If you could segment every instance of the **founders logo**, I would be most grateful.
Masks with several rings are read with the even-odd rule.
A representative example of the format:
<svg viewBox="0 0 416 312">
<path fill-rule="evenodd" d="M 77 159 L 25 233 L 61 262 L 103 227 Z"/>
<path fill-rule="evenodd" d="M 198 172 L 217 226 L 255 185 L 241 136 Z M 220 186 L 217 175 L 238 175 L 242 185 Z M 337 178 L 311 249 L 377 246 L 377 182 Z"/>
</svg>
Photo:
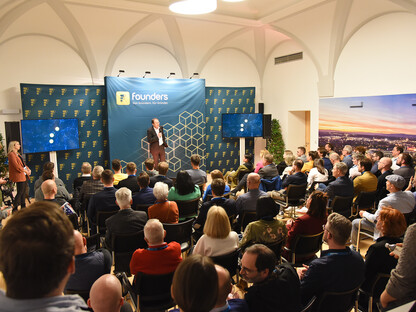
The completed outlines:
<svg viewBox="0 0 416 312">
<path fill-rule="evenodd" d="M 117 91 L 116 94 L 116 104 L 119 105 L 130 105 L 130 93 L 127 91 Z"/>
</svg>

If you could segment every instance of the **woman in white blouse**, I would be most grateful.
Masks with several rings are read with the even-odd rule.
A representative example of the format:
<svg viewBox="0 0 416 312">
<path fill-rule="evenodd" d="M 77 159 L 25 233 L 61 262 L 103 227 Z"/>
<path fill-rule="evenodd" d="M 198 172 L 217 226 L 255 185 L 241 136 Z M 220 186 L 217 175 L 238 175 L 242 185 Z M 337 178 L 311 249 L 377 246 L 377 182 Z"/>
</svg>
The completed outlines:
<svg viewBox="0 0 416 312">
<path fill-rule="evenodd" d="M 232 231 L 227 213 L 222 207 L 217 206 L 213 206 L 208 210 L 207 219 L 205 223 L 202 237 L 198 241 L 193 252 L 195 254 L 199 254 L 205 256 L 218 256 L 227 254 L 237 249 L 239 240 L 237 232 Z"/>
<path fill-rule="evenodd" d="M 324 182 L 328 180 L 328 173 L 327 169 L 324 168 L 324 163 L 323 159 L 319 158 L 314 160 L 314 167 L 310 170 L 307 181 L 308 183 L 308 188 L 310 188 L 313 182 Z"/>
</svg>

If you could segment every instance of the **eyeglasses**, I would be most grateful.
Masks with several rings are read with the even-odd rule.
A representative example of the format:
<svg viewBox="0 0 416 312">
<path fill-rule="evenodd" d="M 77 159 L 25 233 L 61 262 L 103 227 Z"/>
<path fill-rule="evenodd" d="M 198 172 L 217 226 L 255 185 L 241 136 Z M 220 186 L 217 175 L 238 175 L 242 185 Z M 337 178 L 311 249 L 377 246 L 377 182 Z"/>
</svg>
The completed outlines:
<svg viewBox="0 0 416 312">
<path fill-rule="evenodd" d="M 254 272 L 258 270 L 257 269 L 251 270 L 253 269 L 249 269 L 243 266 L 241 267 L 241 271 L 244 271 L 249 274 Z"/>
<path fill-rule="evenodd" d="M 323 230 L 325 231 L 325 230 L 330 233 L 333 234 L 326 228 L 326 224 L 325 224 L 323 225 L 322 226 Z"/>
</svg>

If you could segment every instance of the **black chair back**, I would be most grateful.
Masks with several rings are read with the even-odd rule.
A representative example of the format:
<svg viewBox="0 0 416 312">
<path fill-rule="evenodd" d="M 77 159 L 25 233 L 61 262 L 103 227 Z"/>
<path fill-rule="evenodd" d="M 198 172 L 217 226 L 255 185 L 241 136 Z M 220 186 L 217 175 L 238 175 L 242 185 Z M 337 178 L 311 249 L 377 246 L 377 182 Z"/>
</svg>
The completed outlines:
<svg viewBox="0 0 416 312">
<path fill-rule="evenodd" d="M 119 210 L 116 210 L 112 211 L 98 211 L 96 216 L 97 226 L 97 232 L 100 233 L 101 236 L 105 235 L 106 229 L 106 225 L 105 223 L 106 219 L 116 214 Z"/>
<path fill-rule="evenodd" d="M 113 257 L 115 265 L 114 272 L 126 272 L 127 275 L 130 275 L 130 270 L 129 266 L 131 258 L 135 250 L 139 248 L 147 248 L 147 244 L 144 238 L 144 231 L 142 230 L 135 233 L 121 234 L 113 233 L 112 238 L 112 243 Z"/>
<path fill-rule="evenodd" d="M 358 287 L 351 290 L 343 292 L 324 292 L 320 299 L 318 300 L 317 305 L 317 310 L 313 309 L 311 310 L 322 312 L 331 312 L 335 311 L 340 312 L 349 312 L 357 303 L 357 296 L 359 287 Z"/>
<path fill-rule="evenodd" d="M 321 250 L 322 244 L 322 240 L 324 232 L 319 233 L 314 235 L 297 235 L 294 240 L 292 249 L 291 250 L 291 263 L 296 265 L 296 256 L 303 258 L 313 257 L 317 252 Z"/>
<path fill-rule="evenodd" d="M 357 197 L 354 203 L 354 206 L 356 210 L 356 214 L 358 214 L 359 210 L 366 209 L 373 209 L 375 203 L 377 192 L 375 191 L 372 192 L 361 192 Z"/>
<path fill-rule="evenodd" d="M 270 243 L 261 243 L 263 244 L 269 248 L 275 253 L 276 257 L 277 264 L 280 264 L 281 262 L 281 256 L 282 250 L 286 240 L 285 241 L 285 238 L 278 241 Z"/>
<path fill-rule="evenodd" d="M 176 224 L 170 224 L 164 223 L 163 226 L 166 231 L 165 243 L 166 242 L 168 243 L 173 241 L 178 242 L 181 246 L 181 251 L 183 252 L 188 250 L 192 247 L 193 243 L 192 236 L 192 229 L 193 223 L 195 219 L 193 218 Z"/>
<path fill-rule="evenodd" d="M 351 216 L 351 210 L 353 198 L 353 196 L 346 197 L 336 196 L 335 196 L 331 203 L 330 207 L 334 213 L 335 212 L 336 212 L 348 218 Z"/>
<path fill-rule="evenodd" d="M 200 197 L 192 200 L 183 201 L 177 200 L 175 201 L 177 204 L 179 212 L 179 219 L 182 220 L 189 218 L 197 217 L 200 200 Z"/>
<path fill-rule="evenodd" d="M 154 204 L 136 204 L 134 208 L 133 206 L 133 210 L 138 211 L 142 211 L 146 212 L 147 216 L 148 214 L 148 208 Z"/>
<path fill-rule="evenodd" d="M 140 272 L 136 274 L 134 283 L 133 287 L 138 297 L 140 311 L 161 311 L 166 310 L 171 307 L 175 305 L 171 296 L 171 286 L 174 272 L 168 274 L 160 275 L 149 275 Z"/>
<path fill-rule="evenodd" d="M 214 263 L 219 265 L 225 268 L 229 271 L 231 278 L 235 275 L 238 274 L 238 258 L 241 250 L 240 249 L 236 249 L 236 250 L 230 253 L 223 255 L 213 257 L 209 257 L 213 260 Z"/>
<path fill-rule="evenodd" d="M 243 211 L 241 222 L 241 227 L 242 225 L 241 231 L 243 232 L 248 224 L 251 222 L 259 220 L 258 219 L 255 211 Z"/>
<path fill-rule="evenodd" d="M 243 177 L 247 174 L 254 172 L 254 170 L 240 170 L 238 174 L 238 181 L 242 181 L 240 180 L 244 178 Z"/>
<path fill-rule="evenodd" d="M 287 191 L 288 203 L 291 205 L 297 205 L 301 203 L 301 201 L 305 199 L 306 191 L 306 184 L 300 185 L 296 185 L 290 184 L 287 189 Z"/>
</svg>

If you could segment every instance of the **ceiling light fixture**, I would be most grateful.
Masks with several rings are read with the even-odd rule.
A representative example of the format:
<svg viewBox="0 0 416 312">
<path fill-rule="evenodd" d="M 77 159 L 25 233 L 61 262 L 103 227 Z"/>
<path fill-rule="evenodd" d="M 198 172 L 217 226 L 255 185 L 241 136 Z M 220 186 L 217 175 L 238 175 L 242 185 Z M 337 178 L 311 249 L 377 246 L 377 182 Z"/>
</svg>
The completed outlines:
<svg viewBox="0 0 416 312">
<path fill-rule="evenodd" d="M 169 8 L 172 12 L 182 14 L 195 15 L 200 14 L 204 14 L 212 12 L 216 10 L 217 6 L 217 0 L 170 0 Z"/>
</svg>

